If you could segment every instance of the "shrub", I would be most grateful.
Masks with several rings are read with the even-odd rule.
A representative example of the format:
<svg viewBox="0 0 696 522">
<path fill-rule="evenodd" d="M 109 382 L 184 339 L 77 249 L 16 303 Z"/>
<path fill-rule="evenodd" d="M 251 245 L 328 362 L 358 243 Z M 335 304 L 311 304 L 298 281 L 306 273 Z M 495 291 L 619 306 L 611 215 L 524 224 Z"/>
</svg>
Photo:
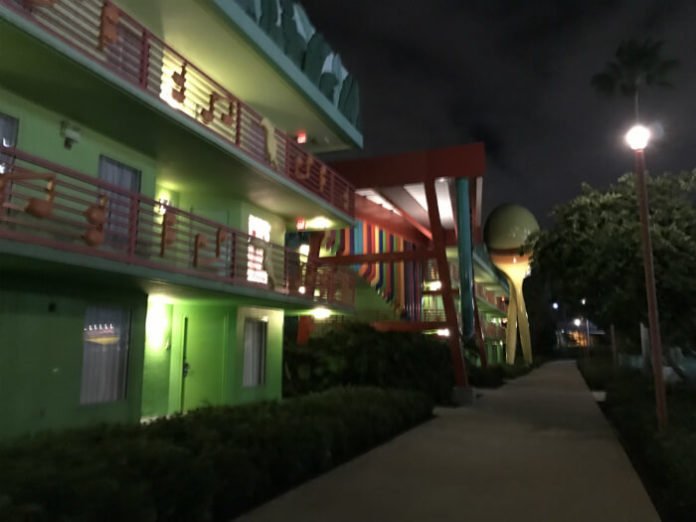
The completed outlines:
<svg viewBox="0 0 696 522">
<path fill-rule="evenodd" d="M 668 388 L 667 400 L 669 415 L 669 427 L 662 433 L 658 432 L 655 408 L 654 388 L 651 380 L 638 371 L 618 371 L 607 385 L 607 398 L 605 411 L 618 430 L 629 455 L 642 473 L 644 481 L 663 519 L 673 521 L 691 521 L 696 507 L 696 499 L 692 493 L 696 488 L 696 398 L 691 389 L 679 385 Z"/>
<path fill-rule="evenodd" d="M 586 356 L 582 357 L 577 360 L 577 365 L 586 383 L 591 390 L 606 390 L 614 375 L 614 365 L 611 356 L 602 355 L 596 356 Z"/>
<path fill-rule="evenodd" d="M 427 394 L 437 403 L 450 403 L 454 377 L 449 350 L 446 344 L 435 337 L 421 334 L 393 332 L 380 333 L 366 324 L 354 323 L 340 326 L 320 337 L 312 338 L 306 346 L 295 346 L 287 342 L 284 351 L 284 392 L 286 397 L 324 390 L 336 386 L 374 386 L 384 388 L 409 389 L 420 391 Z"/>
<path fill-rule="evenodd" d="M 255 505 L 382 442 L 431 416 L 432 400 L 422 393 L 371 388 L 342 388 L 281 402 L 268 402 L 236 407 L 209 407 L 140 426 L 105 425 L 59 433 L 45 433 L 0 447 L 0 519 L 14 521 L 77 520 L 84 522 L 107 520 L 120 521 L 226 521 Z"/>
</svg>

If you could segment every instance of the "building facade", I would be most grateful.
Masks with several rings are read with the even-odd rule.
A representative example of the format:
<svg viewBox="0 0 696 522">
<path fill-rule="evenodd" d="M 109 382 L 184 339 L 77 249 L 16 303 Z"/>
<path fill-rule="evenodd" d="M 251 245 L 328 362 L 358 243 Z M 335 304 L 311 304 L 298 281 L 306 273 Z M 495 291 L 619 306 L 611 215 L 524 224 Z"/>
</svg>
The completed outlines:
<svg viewBox="0 0 696 522">
<path fill-rule="evenodd" d="M 208 405 L 231 404 L 281 397 L 282 335 L 285 314 L 320 306 L 341 312 L 353 309 L 356 280 L 347 268 L 320 266 L 285 244 L 286 233 L 301 223 L 304 230 L 342 229 L 354 223 L 354 186 L 313 154 L 360 147 L 358 86 L 297 4 L 290 2 L 127 0 L 0 0 L 0 400 L 0 437 L 107 421 L 131 422 Z"/>
</svg>

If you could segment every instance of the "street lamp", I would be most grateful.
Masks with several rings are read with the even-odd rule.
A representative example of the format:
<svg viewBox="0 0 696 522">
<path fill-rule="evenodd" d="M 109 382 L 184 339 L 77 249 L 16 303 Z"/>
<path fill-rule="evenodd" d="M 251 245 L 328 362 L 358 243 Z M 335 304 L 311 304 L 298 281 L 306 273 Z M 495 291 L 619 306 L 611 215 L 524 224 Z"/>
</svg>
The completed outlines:
<svg viewBox="0 0 696 522">
<path fill-rule="evenodd" d="M 645 276 L 650 340 L 656 399 L 656 407 L 659 429 L 665 429 L 667 422 L 666 398 L 662 362 L 662 349 L 653 261 L 653 256 L 649 226 L 648 198 L 645 171 L 645 159 L 644 150 L 650 141 L 651 133 L 647 127 L 637 124 L 628 131 L 625 138 L 628 145 L 635 152 L 635 171 L 641 231 L 642 252 Z"/>
</svg>

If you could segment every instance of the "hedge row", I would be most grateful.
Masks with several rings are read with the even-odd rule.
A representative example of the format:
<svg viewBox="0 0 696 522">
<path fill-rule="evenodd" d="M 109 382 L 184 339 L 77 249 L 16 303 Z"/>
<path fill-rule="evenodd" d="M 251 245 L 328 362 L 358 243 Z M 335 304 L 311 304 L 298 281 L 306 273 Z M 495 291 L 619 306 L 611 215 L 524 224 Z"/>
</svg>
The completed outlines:
<svg viewBox="0 0 696 522">
<path fill-rule="evenodd" d="M 615 372 L 607 382 L 607 397 L 605 411 L 619 431 L 622 441 L 641 474 L 648 490 L 662 518 L 673 522 L 693 521 L 696 510 L 696 427 L 696 397 L 693 390 L 682 386 L 673 386 L 668 389 L 667 400 L 669 416 L 669 428 L 661 434 L 657 429 L 654 388 L 649 378 L 637 371 Z"/>
<path fill-rule="evenodd" d="M 364 388 L 343 388 L 280 402 L 267 402 L 244 406 L 203 408 L 184 415 L 158 420 L 148 425 L 107 425 L 59 433 L 46 433 L 0 447 L 0 520 L 21 521 L 188 521 L 227 520 L 307 479 L 357 455 L 430 417 L 433 405 L 429 397 L 413 392 Z"/>
<path fill-rule="evenodd" d="M 284 394 L 289 397 L 323 390 L 336 386 L 376 386 L 382 388 L 413 389 L 428 394 L 436 403 L 445 404 L 451 402 L 452 388 L 455 384 L 449 348 L 440 338 L 416 333 L 390 332 L 378 332 L 368 325 L 359 323 L 347 323 L 310 340 L 307 346 L 296 346 L 287 342 L 284 351 Z"/>
</svg>

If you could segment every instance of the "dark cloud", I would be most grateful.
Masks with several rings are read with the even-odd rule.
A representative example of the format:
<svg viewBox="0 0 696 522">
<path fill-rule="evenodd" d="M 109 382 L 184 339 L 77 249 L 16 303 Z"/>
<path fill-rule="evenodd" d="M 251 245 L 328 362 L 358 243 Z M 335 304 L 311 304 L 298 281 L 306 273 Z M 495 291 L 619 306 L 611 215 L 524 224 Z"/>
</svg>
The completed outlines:
<svg viewBox="0 0 696 522">
<path fill-rule="evenodd" d="M 484 198 L 487 211 L 503 201 L 516 201 L 529 207 L 542 219 L 553 205 L 575 195 L 582 181 L 604 186 L 631 168 L 631 159 L 620 138 L 630 120 L 630 102 L 604 100 L 592 91 L 588 79 L 609 60 L 621 39 L 647 36 L 666 40 L 665 54 L 679 59 L 682 67 L 675 76 L 676 89 L 645 93 L 642 100 L 644 120 L 662 125 L 665 137 L 650 150 L 648 158 L 653 171 L 695 168 L 696 106 L 692 92 L 696 85 L 696 61 L 690 57 L 696 47 L 696 2 L 681 0 L 533 0 L 526 2 L 495 0 L 351 0 L 301 0 L 314 23 L 324 33 L 360 82 L 363 100 L 365 155 L 385 154 L 479 140 L 486 142 L 489 159 Z"/>
</svg>

